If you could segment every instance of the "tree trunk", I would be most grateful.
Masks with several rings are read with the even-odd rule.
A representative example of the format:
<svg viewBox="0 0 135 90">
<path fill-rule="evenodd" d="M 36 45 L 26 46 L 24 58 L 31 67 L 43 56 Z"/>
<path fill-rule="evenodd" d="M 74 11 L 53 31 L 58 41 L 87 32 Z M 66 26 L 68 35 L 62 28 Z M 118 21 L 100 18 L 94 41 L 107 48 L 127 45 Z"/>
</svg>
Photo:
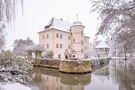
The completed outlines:
<svg viewBox="0 0 135 90">
<path fill-rule="evenodd" d="M 126 45 L 124 45 L 124 55 L 125 59 L 124 57 L 125 62 L 125 66 L 126 68 L 126 64 L 127 56 L 127 52 Z"/>
<path fill-rule="evenodd" d="M 124 57 L 125 57 L 124 59 L 126 62 L 127 58 L 127 54 L 126 45 L 124 45 Z"/>
</svg>

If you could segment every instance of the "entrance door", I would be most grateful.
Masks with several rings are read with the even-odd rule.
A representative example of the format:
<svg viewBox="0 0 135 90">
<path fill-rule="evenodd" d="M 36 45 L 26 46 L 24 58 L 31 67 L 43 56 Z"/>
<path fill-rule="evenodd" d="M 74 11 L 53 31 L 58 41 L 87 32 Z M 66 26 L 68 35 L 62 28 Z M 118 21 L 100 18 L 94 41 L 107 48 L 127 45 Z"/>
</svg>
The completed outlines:
<svg viewBox="0 0 135 90">
<path fill-rule="evenodd" d="M 66 54 L 65 59 L 68 59 L 68 55 L 67 56 Z"/>
</svg>

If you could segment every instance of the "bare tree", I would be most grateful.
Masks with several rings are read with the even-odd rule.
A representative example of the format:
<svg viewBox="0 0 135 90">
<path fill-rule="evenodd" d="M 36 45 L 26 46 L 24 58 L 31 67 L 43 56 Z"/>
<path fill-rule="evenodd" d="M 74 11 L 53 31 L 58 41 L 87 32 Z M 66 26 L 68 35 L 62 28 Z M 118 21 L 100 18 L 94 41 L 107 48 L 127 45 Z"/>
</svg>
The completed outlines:
<svg viewBox="0 0 135 90">
<path fill-rule="evenodd" d="M 26 49 L 29 45 L 30 46 L 34 45 L 33 41 L 31 39 L 27 38 L 26 40 L 21 39 L 17 40 L 14 41 L 14 45 L 12 46 L 14 46 L 13 51 L 16 55 L 22 55 L 22 56 L 26 55 L 27 51 L 26 53 Z"/>
</svg>

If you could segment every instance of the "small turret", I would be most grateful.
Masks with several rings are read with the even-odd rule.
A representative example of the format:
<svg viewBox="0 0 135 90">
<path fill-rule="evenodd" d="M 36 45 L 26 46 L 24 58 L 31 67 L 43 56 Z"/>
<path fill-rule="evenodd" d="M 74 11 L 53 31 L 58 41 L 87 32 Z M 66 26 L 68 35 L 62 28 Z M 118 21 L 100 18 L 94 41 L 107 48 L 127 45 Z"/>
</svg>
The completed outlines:
<svg viewBox="0 0 135 90">
<path fill-rule="evenodd" d="M 76 26 L 83 26 L 83 29 L 85 27 L 82 22 L 77 20 L 78 21 L 73 22 L 73 25 L 72 23 L 71 27 Z"/>
<path fill-rule="evenodd" d="M 84 48 L 83 50 L 84 46 L 83 48 L 84 36 L 84 29 L 85 27 L 81 21 L 77 20 L 74 22 L 73 23 L 70 28 L 72 35 L 72 51 L 75 51 L 77 58 L 83 58 L 84 54 Z M 72 56 L 73 58 L 73 55 Z"/>
</svg>

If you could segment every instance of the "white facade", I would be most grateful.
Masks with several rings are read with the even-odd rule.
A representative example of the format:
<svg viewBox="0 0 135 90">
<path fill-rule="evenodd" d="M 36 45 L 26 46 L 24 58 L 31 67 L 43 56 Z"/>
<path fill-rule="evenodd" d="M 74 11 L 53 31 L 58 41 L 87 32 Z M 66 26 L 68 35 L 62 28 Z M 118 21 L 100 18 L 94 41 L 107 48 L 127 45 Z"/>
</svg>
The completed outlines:
<svg viewBox="0 0 135 90">
<path fill-rule="evenodd" d="M 61 58 L 65 59 L 65 58 L 69 59 L 69 57 L 74 58 L 84 58 L 84 55 L 89 52 L 89 37 L 85 36 L 84 35 L 84 28 L 83 24 L 79 21 L 76 21 L 72 24 L 71 24 L 67 22 L 62 20 L 63 19 L 52 18 L 48 24 L 49 25 L 46 25 L 43 31 L 39 32 L 39 44 L 51 51 L 53 51 L 54 55 L 54 58 Z"/>
</svg>

